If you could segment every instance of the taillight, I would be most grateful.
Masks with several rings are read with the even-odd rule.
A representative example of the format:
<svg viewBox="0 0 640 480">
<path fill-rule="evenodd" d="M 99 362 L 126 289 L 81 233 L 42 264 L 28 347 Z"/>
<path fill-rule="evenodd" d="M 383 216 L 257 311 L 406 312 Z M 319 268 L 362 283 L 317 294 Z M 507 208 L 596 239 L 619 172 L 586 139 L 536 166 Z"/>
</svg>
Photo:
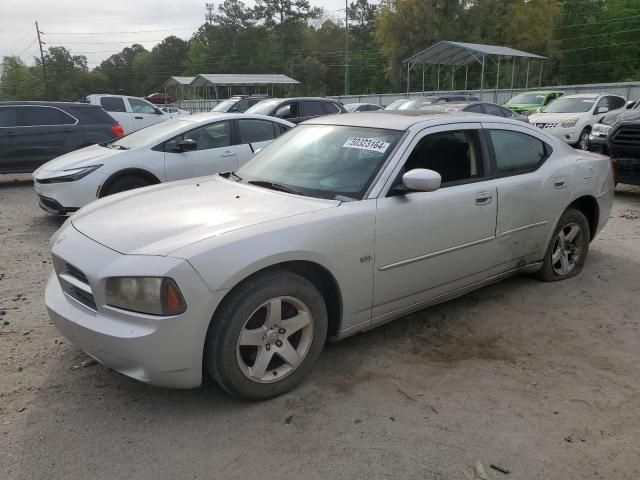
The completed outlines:
<svg viewBox="0 0 640 480">
<path fill-rule="evenodd" d="M 119 124 L 115 124 L 111 126 L 111 130 L 117 139 L 118 138 L 124 136 L 124 132 L 123 127 Z"/>
</svg>

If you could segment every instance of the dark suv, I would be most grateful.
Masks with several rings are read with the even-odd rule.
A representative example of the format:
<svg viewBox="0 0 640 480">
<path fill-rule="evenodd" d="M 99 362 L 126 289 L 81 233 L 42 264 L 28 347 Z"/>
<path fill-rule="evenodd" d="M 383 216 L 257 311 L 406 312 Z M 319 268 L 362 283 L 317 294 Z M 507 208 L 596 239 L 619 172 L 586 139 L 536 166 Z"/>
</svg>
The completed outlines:
<svg viewBox="0 0 640 480">
<path fill-rule="evenodd" d="M 251 96 L 247 95 L 237 95 L 223 101 L 215 106 L 210 112 L 218 112 L 241 113 L 245 112 L 247 109 L 264 100 L 269 97 L 256 95 Z"/>
<path fill-rule="evenodd" d="M 288 99 L 276 98 L 264 100 L 247 110 L 247 113 L 266 115 L 284 119 L 296 124 L 311 118 L 332 114 L 346 113 L 344 106 L 336 100 L 320 97 L 301 97 Z"/>
<path fill-rule="evenodd" d="M 99 106 L 79 103 L 55 102 L 0 102 L 0 173 L 31 173 L 47 161 L 71 151 L 90 145 L 107 141 L 124 134 L 122 127 Z"/>
<path fill-rule="evenodd" d="M 640 185 L 640 115 L 633 118 L 628 117 L 617 122 L 613 126 L 607 138 L 607 149 L 614 165 L 615 171 L 616 182 L 635 185 Z"/>
</svg>

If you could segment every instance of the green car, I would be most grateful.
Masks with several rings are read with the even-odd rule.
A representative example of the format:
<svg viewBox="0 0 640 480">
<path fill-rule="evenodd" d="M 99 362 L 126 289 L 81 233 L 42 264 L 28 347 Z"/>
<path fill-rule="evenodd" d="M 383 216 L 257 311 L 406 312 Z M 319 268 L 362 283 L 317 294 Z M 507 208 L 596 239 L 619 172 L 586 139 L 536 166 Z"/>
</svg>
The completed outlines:
<svg viewBox="0 0 640 480">
<path fill-rule="evenodd" d="M 508 101 L 504 106 L 515 112 L 525 115 L 529 115 L 535 113 L 560 96 L 564 95 L 564 92 L 560 91 L 532 91 L 517 95 Z"/>
</svg>

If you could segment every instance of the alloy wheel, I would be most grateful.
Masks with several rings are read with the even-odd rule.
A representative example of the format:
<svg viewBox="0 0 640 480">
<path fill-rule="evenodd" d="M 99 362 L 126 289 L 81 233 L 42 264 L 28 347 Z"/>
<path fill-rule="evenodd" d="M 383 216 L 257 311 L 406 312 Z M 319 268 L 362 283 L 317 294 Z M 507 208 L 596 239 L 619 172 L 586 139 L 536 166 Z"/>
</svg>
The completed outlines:
<svg viewBox="0 0 640 480">
<path fill-rule="evenodd" d="M 555 239 L 551 259 L 551 264 L 555 273 L 560 276 L 565 276 L 574 270 L 579 261 L 583 251 L 583 237 L 582 230 L 579 224 L 571 222 L 559 231 Z"/>
<path fill-rule="evenodd" d="M 313 326 L 314 322 L 309 308 L 305 303 L 294 297 L 282 296 L 267 300 L 250 315 L 240 332 L 236 348 L 236 355 L 239 368 L 247 378 L 258 383 L 273 383 L 281 380 L 297 369 L 307 356 L 312 343 L 314 331 Z"/>
</svg>

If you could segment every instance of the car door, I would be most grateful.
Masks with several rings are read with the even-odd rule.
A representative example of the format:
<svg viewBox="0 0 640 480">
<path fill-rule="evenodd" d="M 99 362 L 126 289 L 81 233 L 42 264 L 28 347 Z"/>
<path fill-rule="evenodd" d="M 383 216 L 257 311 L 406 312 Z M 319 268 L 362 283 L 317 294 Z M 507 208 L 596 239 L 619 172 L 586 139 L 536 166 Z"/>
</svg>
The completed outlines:
<svg viewBox="0 0 640 480">
<path fill-rule="evenodd" d="M 277 124 L 268 120 L 250 119 L 237 119 L 238 133 L 238 169 L 253 156 L 254 152 L 265 147 L 275 138 L 281 134 Z"/>
<path fill-rule="evenodd" d="M 238 169 L 238 151 L 243 149 L 243 145 L 233 145 L 233 126 L 231 120 L 225 120 L 206 124 L 179 135 L 165 142 L 163 147 L 164 153 L 166 179 L 170 181 L 207 175 L 227 171 L 232 171 Z M 183 140 L 193 140 L 196 144 L 195 150 L 187 151 L 180 151 L 178 143 Z"/>
<path fill-rule="evenodd" d="M 571 195 L 571 165 L 559 166 L 554 162 L 546 162 L 552 153 L 551 146 L 529 129 L 516 126 L 488 122 L 483 124 L 492 160 L 492 169 L 496 178 L 498 194 L 498 217 L 496 233 L 496 268 L 501 271 L 509 270 L 524 262 L 540 260 L 544 254 L 547 239 L 555 225 L 558 216 L 569 202 Z"/>
<path fill-rule="evenodd" d="M 48 161 L 75 149 L 82 143 L 82 130 L 77 119 L 56 107 L 50 106 L 39 106 L 32 105 L 16 107 L 17 123 L 15 130 L 14 145 L 16 161 L 25 166 L 29 170 L 34 170 Z"/>
<path fill-rule="evenodd" d="M 125 134 L 131 133 L 134 131 L 133 114 L 127 111 L 127 105 L 126 105 L 123 97 L 115 96 L 103 96 L 99 98 L 99 102 L 103 109 L 108 112 L 113 119 L 118 122 L 123 129 Z"/>
<path fill-rule="evenodd" d="M 136 131 L 151 125 L 164 121 L 169 117 L 166 114 L 149 102 L 135 97 L 127 97 L 128 102 L 132 113 L 133 113 L 133 126 Z"/>
<path fill-rule="evenodd" d="M 19 166 L 16 161 L 15 144 L 15 132 L 17 119 L 16 108 L 11 106 L 0 106 L 0 171 L 15 171 Z"/>
<path fill-rule="evenodd" d="M 442 185 L 438 190 L 431 192 L 404 192 L 392 186 L 387 194 L 377 199 L 374 282 L 373 324 L 386 321 L 387 316 L 446 294 L 485 278 L 494 261 L 494 245 L 497 211 L 496 182 L 488 176 L 489 168 L 487 151 L 481 140 L 479 122 L 428 128 L 416 136 L 391 175 L 393 184 L 401 185 L 402 174 L 415 168 L 428 168 L 442 174 Z"/>
</svg>

